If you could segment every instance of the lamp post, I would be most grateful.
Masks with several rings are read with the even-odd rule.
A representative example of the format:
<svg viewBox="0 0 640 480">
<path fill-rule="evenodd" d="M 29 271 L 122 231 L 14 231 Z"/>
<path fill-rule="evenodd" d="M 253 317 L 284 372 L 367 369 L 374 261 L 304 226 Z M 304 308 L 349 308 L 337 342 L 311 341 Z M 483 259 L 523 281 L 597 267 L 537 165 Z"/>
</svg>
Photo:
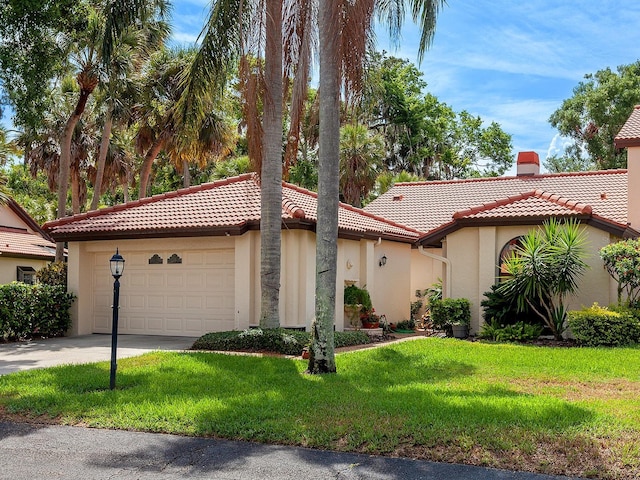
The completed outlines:
<svg viewBox="0 0 640 480">
<path fill-rule="evenodd" d="M 110 267 L 111 273 L 115 281 L 114 282 L 113 312 L 112 329 L 111 356 L 110 381 L 110 388 L 112 391 L 115 387 L 116 379 L 116 373 L 117 365 L 116 360 L 118 325 L 119 301 L 119 290 L 120 284 L 119 280 L 123 273 L 125 260 L 119 253 L 117 249 L 115 254 L 110 258 Z"/>
</svg>

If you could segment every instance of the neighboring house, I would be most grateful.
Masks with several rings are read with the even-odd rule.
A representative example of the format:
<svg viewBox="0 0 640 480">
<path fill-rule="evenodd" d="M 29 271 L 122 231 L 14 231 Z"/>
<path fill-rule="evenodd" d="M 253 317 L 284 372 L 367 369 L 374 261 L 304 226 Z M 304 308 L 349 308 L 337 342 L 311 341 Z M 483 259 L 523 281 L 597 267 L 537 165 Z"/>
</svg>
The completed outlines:
<svg viewBox="0 0 640 480">
<path fill-rule="evenodd" d="M 210 331 L 242 329 L 258 324 L 260 316 L 260 187 L 252 174 L 242 176 L 181 190 L 50 222 L 43 227 L 57 240 L 68 242 L 68 288 L 78 296 L 72 310 L 73 324 L 71 334 L 111 332 L 113 281 L 109 271 L 109 260 L 117 248 L 125 260 L 125 270 L 121 279 L 119 333 L 197 336 Z M 410 313 L 409 276 L 412 247 L 420 233 L 342 203 L 339 212 L 339 227 L 336 314 L 338 331 L 344 329 L 342 292 L 344 284 L 357 283 L 370 291 L 377 312 L 398 320 L 409 318 Z M 317 207 L 317 194 L 283 182 L 281 286 L 280 304 L 281 324 L 287 327 L 309 328 L 315 312 L 315 227 Z M 384 256 L 387 260 L 385 265 L 379 260 Z"/>
<path fill-rule="evenodd" d="M 14 281 L 20 281 L 26 283 L 35 283 L 35 272 L 55 259 L 55 244 L 52 240 L 27 213 L 14 200 L 10 199 L 6 204 L 0 204 L 0 284 L 5 284 Z"/>
<path fill-rule="evenodd" d="M 584 224 L 588 240 L 589 255 L 587 262 L 590 267 L 580 281 L 578 295 L 570 300 L 569 308 L 578 308 L 597 302 L 605 306 L 617 300 L 616 286 L 604 268 L 598 252 L 605 245 L 624 238 L 638 236 L 640 228 L 640 179 L 630 173 L 640 169 L 640 156 L 634 161 L 630 154 L 629 170 L 616 170 L 553 174 L 540 174 L 538 155 L 534 152 L 520 152 L 517 162 L 517 176 L 448 181 L 419 182 L 398 184 L 366 207 L 366 211 L 408 226 L 423 232 L 412 255 L 411 291 L 428 287 L 439 278 L 443 280 L 445 296 L 470 299 L 472 306 L 472 331 L 477 333 L 483 321 L 480 302 L 492 285 L 499 281 L 501 262 L 521 236 L 550 217 L 577 219 Z M 633 178 L 636 183 L 628 189 L 627 182 Z"/>
<path fill-rule="evenodd" d="M 569 308 L 579 308 L 597 302 L 605 306 L 617 300 L 616 285 L 604 268 L 597 252 L 608 243 L 640 235 L 640 106 L 636 108 L 616 139 L 617 148 L 628 148 L 628 170 L 551 174 L 540 174 L 538 155 L 531 151 L 518 154 L 517 176 L 450 181 L 399 183 L 362 210 L 340 204 L 336 309 L 336 330 L 345 329 L 341 289 L 351 282 L 368 288 L 376 311 L 394 322 L 407 318 L 416 289 L 425 289 L 442 277 L 445 297 L 468 298 L 472 305 L 472 332 L 477 333 L 482 323 L 482 297 L 499 278 L 501 261 L 522 235 L 551 217 L 577 219 L 584 225 L 588 241 L 588 270 L 580 281 L 578 295 L 570 300 Z M 242 329 L 258 323 L 260 312 L 260 187 L 250 174 L 50 222 L 44 226 L 54 239 L 69 242 L 69 288 L 79 299 L 74 303 L 72 335 L 111 330 L 112 279 L 109 272 L 109 259 L 118 247 L 126 262 L 121 291 L 121 333 L 195 335 L 218 330 Z M 280 312 L 282 326 L 308 328 L 314 316 L 316 194 L 283 182 Z"/>
</svg>

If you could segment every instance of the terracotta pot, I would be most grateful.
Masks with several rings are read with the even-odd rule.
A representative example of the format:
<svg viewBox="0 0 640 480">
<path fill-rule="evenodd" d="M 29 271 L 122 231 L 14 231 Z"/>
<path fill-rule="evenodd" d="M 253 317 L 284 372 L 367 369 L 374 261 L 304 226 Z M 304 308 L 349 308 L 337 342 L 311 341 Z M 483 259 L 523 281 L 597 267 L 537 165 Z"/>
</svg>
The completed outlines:
<svg viewBox="0 0 640 480">
<path fill-rule="evenodd" d="M 365 320 L 362 320 L 362 327 L 366 329 L 379 328 L 379 322 L 369 322 Z"/>
</svg>

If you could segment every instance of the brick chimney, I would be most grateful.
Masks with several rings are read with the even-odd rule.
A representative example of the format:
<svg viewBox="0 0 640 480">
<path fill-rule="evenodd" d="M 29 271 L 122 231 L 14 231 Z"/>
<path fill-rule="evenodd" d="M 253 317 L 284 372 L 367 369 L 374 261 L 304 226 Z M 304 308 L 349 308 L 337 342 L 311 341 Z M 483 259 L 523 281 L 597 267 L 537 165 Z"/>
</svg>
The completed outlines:
<svg viewBox="0 0 640 480">
<path fill-rule="evenodd" d="M 537 153 L 533 151 L 529 151 L 527 152 L 519 152 L 517 158 L 517 176 L 527 176 L 538 175 L 540 172 L 540 168 L 539 157 Z"/>
</svg>

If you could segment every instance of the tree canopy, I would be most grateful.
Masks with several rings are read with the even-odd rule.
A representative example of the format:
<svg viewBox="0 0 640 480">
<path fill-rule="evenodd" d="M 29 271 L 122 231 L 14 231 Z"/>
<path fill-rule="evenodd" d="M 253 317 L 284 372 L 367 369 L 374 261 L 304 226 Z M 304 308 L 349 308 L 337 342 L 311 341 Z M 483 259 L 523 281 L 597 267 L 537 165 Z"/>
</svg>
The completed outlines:
<svg viewBox="0 0 640 480">
<path fill-rule="evenodd" d="M 572 97 L 565 100 L 549 119 L 551 125 L 572 142 L 561 157 L 552 157 L 545 166 L 553 171 L 561 171 L 569 169 L 609 169 L 626 167 L 626 151 L 615 151 L 614 139 L 636 104 L 640 103 L 640 61 L 631 64 L 619 66 L 615 72 L 608 68 L 585 75 L 585 79 L 574 88 Z"/>
</svg>

